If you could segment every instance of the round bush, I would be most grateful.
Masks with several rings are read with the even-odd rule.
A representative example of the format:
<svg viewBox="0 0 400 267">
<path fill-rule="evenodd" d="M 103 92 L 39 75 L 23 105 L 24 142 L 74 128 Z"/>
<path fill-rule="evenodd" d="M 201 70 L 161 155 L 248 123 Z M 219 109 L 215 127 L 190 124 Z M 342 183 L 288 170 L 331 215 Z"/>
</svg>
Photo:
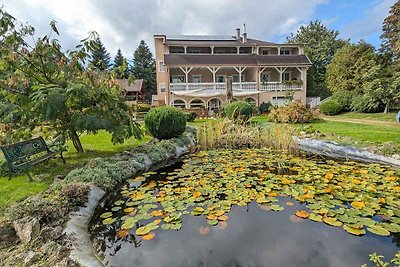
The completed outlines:
<svg viewBox="0 0 400 267">
<path fill-rule="evenodd" d="M 149 111 L 145 117 L 144 121 L 147 129 L 152 136 L 161 139 L 167 139 L 179 136 L 181 134 L 185 131 L 186 125 L 186 117 L 184 113 L 176 108 L 172 107 L 164 106 L 155 108 Z"/>
<path fill-rule="evenodd" d="M 253 107 L 250 103 L 243 101 L 237 101 L 227 105 L 225 108 L 225 114 L 227 118 L 236 120 L 236 119 L 240 118 L 242 120 L 246 121 L 250 119 L 253 113 L 254 108 Z"/>
<path fill-rule="evenodd" d="M 269 102 L 265 103 L 266 102 L 262 102 L 259 107 L 259 112 L 262 114 L 266 113 L 270 111 L 270 107 L 273 105 Z"/>
<path fill-rule="evenodd" d="M 320 112 L 327 115 L 336 115 L 340 113 L 343 109 L 342 105 L 337 101 L 335 100 L 330 100 L 325 102 L 320 105 Z"/>
</svg>

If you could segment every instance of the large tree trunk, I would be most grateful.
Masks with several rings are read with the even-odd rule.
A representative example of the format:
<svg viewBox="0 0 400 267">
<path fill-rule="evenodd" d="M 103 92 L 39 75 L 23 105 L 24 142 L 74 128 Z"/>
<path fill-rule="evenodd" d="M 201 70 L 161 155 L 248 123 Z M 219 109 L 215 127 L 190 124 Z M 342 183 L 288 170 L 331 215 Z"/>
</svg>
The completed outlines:
<svg viewBox="0 0 400 267">
<path fill-rule="evenodd" d="M 80 140 L 78 135 L 75 130 L 71 130 L 69 133 L 70 138 L 73 144 L 75 149 L 76 149 L 78 153 L 83 153 L 84 151 Z"/>
<path fill-rule="evenodd" d="M 389 110 L 390 101 L 388 101 L 385 106 L 384 113 L 385 114 L 386 114 L 390 111 Z"/>
</svg>

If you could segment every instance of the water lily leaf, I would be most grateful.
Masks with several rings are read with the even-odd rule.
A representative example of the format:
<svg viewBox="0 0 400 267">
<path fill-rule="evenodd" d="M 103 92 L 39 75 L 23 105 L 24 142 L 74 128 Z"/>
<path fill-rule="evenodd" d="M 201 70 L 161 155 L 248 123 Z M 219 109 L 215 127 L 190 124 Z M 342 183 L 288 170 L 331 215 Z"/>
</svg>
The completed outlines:
<svg viewBox="0 0 400 267">
<path fill-rule="evenodd" d="M 177 231 L 181 229 L 182 225 L 181 223 L 174 223 L 176 224 L 172 224 L 170 227 L 171 230 L 173 230 Z"/>
<path fill-rule="evenodd" d="M 300 218 L 307 219 L 310 215 L 307 211 L 301 210 L 297 210 L 295 213 L 296 216 Z"/>
<path fill-rule="evenodd" d="M 161 225 L 161 227 L 163 230 L 167 230 L 171 229 L 172 224 L 167 224 L 169 223 Z"/>
<path fill-rule="evenodd" d="M 353 208 L 361 209 L 365 207 L 365 203 L 362 201 L 353 201 L 351 204 L 351 206 L 355 207 Z"/>
<path fill-rule="evenodd" d="M 151 232 L 147 234 L 142 236 L 142 239 L 147 241 L 153 239 L 155 237 L 155 233 L 154 233 Z"/>
<path fill-rule="evenodd" d="M 217 218 L 219 221 L 224 221 L 228 220 L 229 217 L 226 215 L 222 215 Z"/>
<path fill-rule="evenodd" d="M 208 224 L 212 225 L 213 226 L 218 224 L 218 220 L 207 220 Z"/>
<path fill-rule="evenodd" d="M 100 218 L 105 219 L 113 216 L 113 213 L 111 212 L 106 212 L 102 214 L 101 213 Z"/>
<path fill-rule="evenodd" d="M 386 229 L 378 225 L 375 225 L 367 227 L 367 230 L 372 233 L 383 236 L 389 236 L 390 234 L 390 232 Z"/>
<path fill-rule="evenodd" d="M 130 217 L 126 219 L 125 222 L 121 225 L 121 229 L 126 230 L 128 230 L 134 227 L 137 221 L 138 221 L 137 218 L 133 217 Z"/>
<path fill-rule="evenodd" d="M 271 205 L 269 206 L 271 210 L 276 211 L 280 211 L 284 210 L 284 208 L 276 204 Z"/>
<path fill-rule="evenodd" d="M 317 214 L 312 213 L 309 215 L 309 219 L 316 222 L 322 222 L 322 216 Z"/>
<path fill-rule="evenodd" d="M 295 204 L 292 202 L 286 202 L 286 205 L 289 206 L 293 206 Z"/>
<path fill-rule="evenodd" d="M 115 212 L 120 211 L 121 210 L 121 206 L 116 206 L 111 209 L 114 213 Z"/>
<path fill-rule="evenodd" d="M 344 225 L 343 228 L 345 230 L 349 233 L 354 235 L 361 236 L 359 235 L 363 235 L 367 232 L 363 229 L 359 229 L 351 227 L 347 225 Z"/>
<path fill-rule="evenodd" d="M 126 213 L 130 213 L 132 215 L 136 214 L 137 210 L 135 208 L 131 207 L 127 208 L 125 208 L 124 211 Z"/>
<path fill-rule="evenodd" d="M 103 224 L 105 225 L 109 225 L 114 223 L 116 220 L 115 218 L 107 218 L 103 220 Z"/>
<path fill-rule="evenodd" d="M 337 221 L 337 219 L 333 217 L 325 217 L 321 220 L 325 223 L 332 226 L 339 227 L 343 225 L 343 223 L 339 221 Z"/>
<path fill-rule="evenodd" d="M 120 230 L 117 232 L 117 236 L 120 238 L 123 238 L 129 235 L 129 232 L 126 230 Z"/>
<path fill-rule="evenodd" d="M 142 236 L 147 234 L 152 230 L 148 228 L 149 227 L 143 226 L 141 227 L 140 227 L 135 231 L 136 235 Z"/>
</svg>

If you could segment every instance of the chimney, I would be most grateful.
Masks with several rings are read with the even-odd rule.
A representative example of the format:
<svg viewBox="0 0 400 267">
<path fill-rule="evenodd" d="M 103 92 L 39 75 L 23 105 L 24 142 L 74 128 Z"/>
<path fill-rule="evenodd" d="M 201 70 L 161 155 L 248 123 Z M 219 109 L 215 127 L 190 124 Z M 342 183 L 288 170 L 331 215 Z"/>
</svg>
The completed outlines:
<svg viewBox="0 0 400 267">
<path fill-rule="evenodd" d="M 243 37 L 243 43 L 247 43 L 248 39 L 247 41 L 247 35 L 246 26 L 244 23 L 243 28 L 244 26 Z"/>
<path fill-rule="evenodd" d="M 241 39 L 241 32 L 240 28 L 237 28 L 236 31 L 236 39 L 239 40 Z"/>
</svg>

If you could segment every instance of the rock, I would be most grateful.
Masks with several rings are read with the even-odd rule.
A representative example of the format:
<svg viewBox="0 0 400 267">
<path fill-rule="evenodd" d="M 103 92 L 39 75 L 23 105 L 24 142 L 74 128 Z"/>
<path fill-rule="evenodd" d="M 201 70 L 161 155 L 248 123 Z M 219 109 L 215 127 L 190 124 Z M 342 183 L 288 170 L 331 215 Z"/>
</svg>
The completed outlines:
<svg viewBox="0 0 400 267">
<path fill-rule="evenodd" d="M 398 154 L 393 154 L 391 157 L 397 160 L 399 160 L 400 159 L 400 155 Z"/>
<path fill-rule="evenodd" d="M 35 262 L 36 262 L 44 255 L 41 253 L 37 252 L 29 251 L 27 255 L 24 260 L 25 267 L 26 266 L 33 266 Z"/>
<path fill-rule="evenodd" d="M 40 224 L 38 219 L 30 216 L 14 221 L 13 223 L 14 231 L 15 229 L 17 235 L 23 244 L 24 243 L 28 243 L 38 237 L 40 233 Z"/>
<path fill-rule="evenodd" d="M 14 229 L 11 225 L 7 224 L 8 225 L 0 225 L 0 248 L 5 247 L 7 247 L 16 242 L 18 239 L 16 235 L 16 233 Z"/>
<path fill-rule="evenodd" d="M 51 227 L 47 226 L 43 228 L 40 233 L 40 237 L 44 240 L 58 240 L 63 234 L 63 229 L 61 226 L 53 227 Z"/>
<path fill-rule="evenodd" d="M 43 245 L 40 249 L 41 252 L 48 255 L 53 253 L 58 254 L 58 253 L 61 249 L 61 245 L 60 245 L 53 241 L 51 241 Z"/>
</svg>

